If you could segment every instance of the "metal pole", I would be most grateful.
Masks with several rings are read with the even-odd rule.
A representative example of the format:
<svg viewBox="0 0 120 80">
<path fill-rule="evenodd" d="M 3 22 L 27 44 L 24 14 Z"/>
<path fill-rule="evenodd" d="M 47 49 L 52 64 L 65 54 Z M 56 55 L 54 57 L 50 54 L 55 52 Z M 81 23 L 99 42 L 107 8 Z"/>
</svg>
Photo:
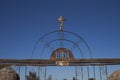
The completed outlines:
<svg viewBox="0 0 120 80">
<path fill-rule="evenodd" d="M 89 66 L 87 66 L 88 78 L 89 80 Z"/>
<path fill-rule="evenodd" d="M 27 70 L 27 66 L 25 66 L 25 80 L 27 80 L 26 77 Z"/>
<path fill-rule="evenodd" d="M 40 67 L 39 65 L 38 68 L 38 76 L 40 80 L 40 73 L 39 75 Z"/>
<path fill-rule="evenodd" d="M 77 80 L 77 66 L 75 66 L 75 74 L 76 80 Z"/>
<path fill-rule="evenodd" d="M 108 80 L 108 72 L 107 65 L 105 65 L 106 73 L 106 80 Z"/>
<path fill-rule="evenodd" d="M 83 80 L 83 67 L 81 66 L 82 78 L 82 80 Z"/>
<path fill-rule="evenodd" d="M 26 77 L 27 70 L 27 66 L 25 66 L 25 75 Z"/>
<path fill-rule="evenodd" d="M 93 66 L 94 78 L 96 80 L 96 75 L 95 70 L 95 66 Z"/>
<path fill-rule="evenodd" d="M 101 66 L 99 66 L 100 74 L 100 80 L 102 80 L 101 70 Z"/>
<path fill-rule="evenodd" d="M 46 65 L 45 68 L 44 80 L 46 80 Z"/>
<path fill-rule="evenodd" d="M 20 67 L 19 65 L 19 70 L 18 74 L 20 75 Z"/>
</svg>

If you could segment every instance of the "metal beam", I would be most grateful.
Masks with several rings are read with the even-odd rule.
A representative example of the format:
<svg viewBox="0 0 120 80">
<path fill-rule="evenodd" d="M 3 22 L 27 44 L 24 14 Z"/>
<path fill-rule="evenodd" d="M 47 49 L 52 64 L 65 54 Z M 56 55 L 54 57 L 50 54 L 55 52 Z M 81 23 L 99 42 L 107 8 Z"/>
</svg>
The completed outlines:
<svg viewBox="0 0 120 80">
<path fill-rule="evenodd" d="M 65 60 L 60 60 L 56 59 L 58 60 L 43 59 L 0 59 L 0 66 L 3 65 L 9 66 L 13 65 L 18 66 L 57 66 L 56 63 L 56 61 L 64 61 L 69 63 L 69 66 L 92 66 L 107 65 L 120 65 L 120 58 L 97 58 L 95 59 L 79 59 Z"/>
</svg>

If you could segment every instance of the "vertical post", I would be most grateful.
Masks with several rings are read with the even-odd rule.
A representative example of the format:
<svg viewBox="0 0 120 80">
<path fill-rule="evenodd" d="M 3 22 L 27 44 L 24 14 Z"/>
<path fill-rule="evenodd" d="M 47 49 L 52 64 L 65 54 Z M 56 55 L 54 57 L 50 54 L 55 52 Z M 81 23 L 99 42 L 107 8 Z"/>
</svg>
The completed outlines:
<svg viewBox="0 0 120 80">
<path fill-rule="evenodd" d="M 87 66 L 87 67 L 88 79 L 90 78 L 89 75 L 89 66 Z"/>
<path fill-rule="evenodd" d="M 18 74 L 20 75 L 20 65 L 19 68 Z"/>
<path fill-rule="evenodd" d="M 38 68 L 38 76 L 40 80 L 40 73 L 39 75 L 40 67 L 39 65 Z"/>
<path fill-rule="evenodd" d="M 108 74 L 107 65 L 105 65 L 106 73 L 106 80 L 108 80 Z"/>
<path fill-rule="evenodd" d="M 25 66 L 25 80 L 27 80 L 26 77 L 27 70 L 27 66 Z"/>
<path fill-rule="evenodd" d="M 18 68 L 18 75 L 21 76 L 20 73 L 20 65 Z"/>
<path fill-rule="evenodd" d="M 83 80 L 83 67 L 81 66 L 82 78 L 82 80 Z"/>
<path fill-rule="evenodd" d="M 74 80 L 77 80 L 77 66 L 75 66 L 75 77 L 76 79 Z"/>
<path fill-rule="evenodd" d="M 102 80 L 102 75 L 101 70 L 101 66 L 99 66 L 100 76 L 100 80 Z"/>
<path fill-rule="evenodd" d="M 96 80 L 96 75 L 95 70 L 95 66 L 93 66 L 94 78 Z"/>
<path fill-rule="evenodd" d="M 44 80 L 46 80 L 46 65 L 45 68 Z"/>
<path fill-rule="evenodd" d="M 27 70 L 27 66 L 25 66 L 25 75 L 26 77 Z"/>
</svg>

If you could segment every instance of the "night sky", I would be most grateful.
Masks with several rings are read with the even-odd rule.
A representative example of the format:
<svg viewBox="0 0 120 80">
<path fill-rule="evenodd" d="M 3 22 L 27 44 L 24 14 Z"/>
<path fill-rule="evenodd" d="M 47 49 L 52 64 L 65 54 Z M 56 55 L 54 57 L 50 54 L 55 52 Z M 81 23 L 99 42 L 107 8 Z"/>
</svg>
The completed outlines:
<svg viewBox="0 0 120 80">
<path fill-rule="evenodd" d="M 41 36 L 48 32 L 54 31 L 55 30 L 59 30 L 59 22 L 56 21 L 59 16 L 63 16 L 66 20 L 64 23 L 64 28 L 62 29 L 77 33 L 78 34 L 84 38 L 90 47 L 91 50 L 94 58 L 120 58 L 120 7 L 120 1 L 118 0 L 67 0 L 0 0 L 0 58 L 21 59 L 27 59 L 31 58 L 32 52 L 32 50 L 36 42 L 40 37 Z M 118 69 L 120 68 L 115 68 Z"/>
</svg>

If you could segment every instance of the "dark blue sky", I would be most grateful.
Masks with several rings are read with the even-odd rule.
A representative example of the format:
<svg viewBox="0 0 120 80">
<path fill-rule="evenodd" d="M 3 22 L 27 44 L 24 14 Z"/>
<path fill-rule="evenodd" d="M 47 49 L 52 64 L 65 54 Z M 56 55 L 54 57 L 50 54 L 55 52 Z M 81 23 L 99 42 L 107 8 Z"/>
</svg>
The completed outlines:
<svg viewBox="0 0 120 80">
<path fill-rule="evenodd" d="M 0 43 L 0 48 L 1 58 L 29 58 L 32 50 L 33 46 L 38 38 L 42 35 L 48 32 L 59 29 L 59 23 L 55 20 L 61 15 L 67 19 L 67 20 L 64 24 L 64 29 L 70 31 L 75 32 L 84 38 L 87 42 L 91 48 L 92 54 L 93 52 L 94 57 L 120 57 L 120 36 L 119 38 L 120 30 L 120 1 L 118 0 L 87 0 L 71 1 L 73 0 L 66 1 L 62 0 L 58 1 L 54 0 L 47 1 L 35 0 L 23 0 L 19 1 L 11 0 L 13 1 L 5 0 L 1 0 L 0 3 L 0 38 L 1 36 Z M 25 55 L 27 56 L 23 56 L 23 54 Z"/>
<path fill-rule="evenodd" d="M 64 30 L 66 30 L 74 32 L 78 34 L 84 38 L 86 40 L 90 47 L 94 57 L 97 58 L 120 58 L 120 1 L 118 0 L 67 0 L 0 0 L 0 55 L 1 53 L 0 58 L 30 58 L 31 56 L 32 50 L 35 43 L 38 39 L 39 37 L 48 32 L 55 30 L 59 30 L 59 23 L 56 21 L 59 16 L 62 16 L 66 18 L 66 22 L 64 24 Z"/>
</svg>

